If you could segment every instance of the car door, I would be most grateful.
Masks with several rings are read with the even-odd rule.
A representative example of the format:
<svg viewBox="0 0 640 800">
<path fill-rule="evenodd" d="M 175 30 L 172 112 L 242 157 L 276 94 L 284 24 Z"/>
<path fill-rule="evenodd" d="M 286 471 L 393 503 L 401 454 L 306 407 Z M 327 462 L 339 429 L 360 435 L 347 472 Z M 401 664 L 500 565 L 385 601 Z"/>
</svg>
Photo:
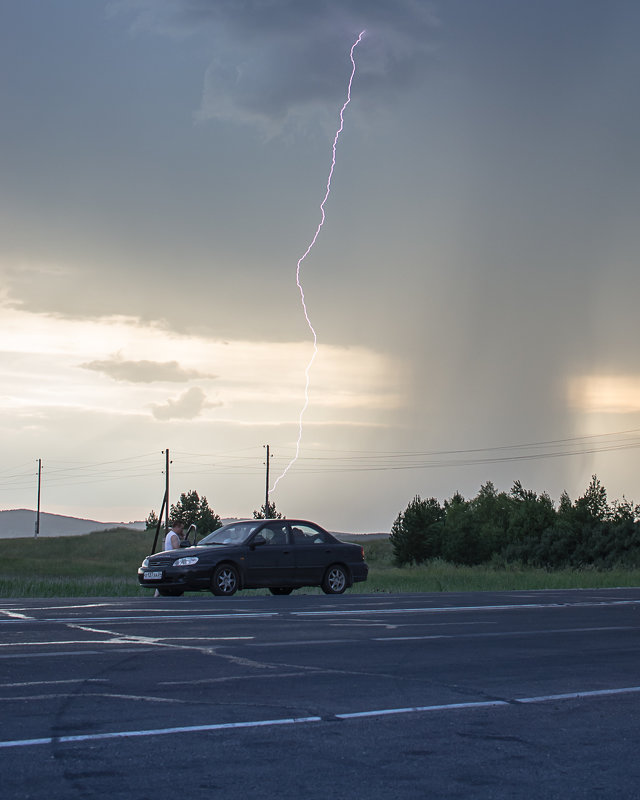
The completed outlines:
<svg viewBox="0 0 640 800">
<path fill-rule="evenodd" d="M 299 582 L 304 585 L 319 585 L 322 581 L 326 568 L 337 559 L 336 548 L 337 542 L 329 533 L 308 523 L 291 522 L 291 533 Z"/>
<path fill-rule="evenodd" d="M 255 586 L 270 586 L 295 585 L 295 567 L 293 550 L 289 540 L 288 525 L 283 521 L 273 521 L 260 529 L 251 539 L 245 558 L 245 565 L 246 583 Z"/>
</svg>

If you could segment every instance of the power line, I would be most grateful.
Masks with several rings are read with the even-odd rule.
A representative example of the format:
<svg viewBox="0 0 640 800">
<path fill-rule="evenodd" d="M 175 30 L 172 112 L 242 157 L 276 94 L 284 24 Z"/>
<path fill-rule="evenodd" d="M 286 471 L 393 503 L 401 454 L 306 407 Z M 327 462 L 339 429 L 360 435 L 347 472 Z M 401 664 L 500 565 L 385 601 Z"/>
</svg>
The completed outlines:
<svg viewBox="0 0 640 800">
<path fill-rule="evenodd" d="M 295 468 L 300 474 L 311 474 L 400 471 L 457 468 L 490 464 L 531 461 L 620 452 L 640 448 L 640 428 L 609 433 L 467 449 L 407 450 L 388 451 L 319 449 L 313 454 L 299 457 Z M 43 479 L 48 486 L 73 487 L 106 482 L 141 480 L 162 474 L 162 465 L 157 452 L 152 452 L 93 462 L 88 461 L 68 462 L 47 458 Z M 262 448 L 257 446 L 216 453 L 197 453 L 172 450 L 172 470 L 181 477 L 194 475 L 212 477 L 220 476 L 240 478 L 262 474 L 264 465 Z M 0 493 L 33 488 L 35 472 L 29 463 L 0 471 Z M 275 468 L 288 462 L 290 449 L 278 446 L 278 454 L 271 457 Z"/>
</svg>

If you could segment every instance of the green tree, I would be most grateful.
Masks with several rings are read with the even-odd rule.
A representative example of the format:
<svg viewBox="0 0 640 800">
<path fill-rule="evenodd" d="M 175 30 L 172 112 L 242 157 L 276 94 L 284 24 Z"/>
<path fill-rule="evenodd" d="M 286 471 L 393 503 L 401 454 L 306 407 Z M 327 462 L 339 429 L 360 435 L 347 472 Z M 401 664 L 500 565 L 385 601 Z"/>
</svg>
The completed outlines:
<svg viewBox="0 0 640 800">
<path fill-rule="evenodd" d="M 433 498 L 424 501 L 418 494 L 408 505 L 404 512 L 400 513 L 393 524 L 390 539 L 393 550 L 395 563 L 399 565 L 415 563 L 419 564 L 438 555 L 440 550 L 440 527 L 445 514 L 437 499 Z"/>
<path fill-rule="evenodd" d="M 178 503 L 170 506 L 170 516 L 172 520 L 181 521 L 187 530 L 191 524 L 195 524 L 198 538 L 204 536 L 221 527 L 220 517 L 211 510 L 205 496 L 199 497 L 198 492 L 193 490 L 181 494 Z"/>
<path fill-rule="evenodd" d="M 154 510 L 151 510 L 150 514 L 146 519 L 146 526 L 145 530 L 156 530 L 159 521 L 157 516 Z"/>
<path fill-rule="evenodd" d="M 597 521 L 602 522 L 606 520 L 610 517 L 610 509 L 607 500 L 607 493 L 605 488 L 601 484 L 596 475 L 594 474 L 588 487 L 583 496 L 576 500 L 575 507 L 579 517 L 583 521 Z"/>
<path fill-rule="evenodd" d="M 261 506 L 259 510 L 253 510 L 253 519 L 282 519 L 284 518 L 282 514 L 276 510 L 275 502 L 267 502 Z"/>
<path fill-rule="evenodd" d="M 484 560 L 484 551 L 481 545 L 480 533 L 474 520 L 474 513 L 470 501 L 466 501 L 457 492 L 451 501 L 445 503 L 446 509 L 446 516 L 442 532 L 442 557 L 452 563 L 470 565 L 479 563 Z"/>
<path fill-rule="evenodd" d="M 537 563 L 541 542 L 546 531 L 551 530 L 558 521 L 558 515 L 548 494 L 544 493 L 538 496 L 534 491 L 524 489 L 521 483 L 518 479 L 512 487 L 510 494 L 511 504 L 505 545 L 500 552 L 505 561 L 520 561 L 524 563 Z M 570 508 L 571 502 L 567 497 L 567 501 Z"/>
</svg>

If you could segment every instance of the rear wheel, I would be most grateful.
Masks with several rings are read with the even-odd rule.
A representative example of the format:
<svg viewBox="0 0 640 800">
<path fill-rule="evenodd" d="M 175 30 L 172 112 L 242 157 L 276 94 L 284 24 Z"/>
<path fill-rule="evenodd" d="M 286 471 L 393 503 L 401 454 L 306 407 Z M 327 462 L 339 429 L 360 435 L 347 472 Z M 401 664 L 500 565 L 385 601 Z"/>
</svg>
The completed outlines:
<svg viewBox="0 0 640 800">
<path fill-rule="evenodd" d="M 348 584 L 348 576 L 345 568 L 340 565 L 332 565 L 327 569 L 321 585 L 323 592 L 327 594 L 340 594 L 344 592 Z"/>
<path fill-rule="evenodd" d="M 288 595 L 292 593 L 294 587 L 270 587 L 269 590 L 273 595 Z"/>
<path fill-rule="evenodd" d="M 221 564 L 214 571 L 211 580 L 211 590 L 214 595 L 221 596 L 229 596 L 235 594 L 239 587 L 239 575 L 237 570 L 232 564 Z"/>
<path fill-rule="evenodd" d="M 179 589 L 163 588 L 158 588 L 158 593 L 162 596 L 176 597 L 184 595 L 184 590 Z"/>
</svg>

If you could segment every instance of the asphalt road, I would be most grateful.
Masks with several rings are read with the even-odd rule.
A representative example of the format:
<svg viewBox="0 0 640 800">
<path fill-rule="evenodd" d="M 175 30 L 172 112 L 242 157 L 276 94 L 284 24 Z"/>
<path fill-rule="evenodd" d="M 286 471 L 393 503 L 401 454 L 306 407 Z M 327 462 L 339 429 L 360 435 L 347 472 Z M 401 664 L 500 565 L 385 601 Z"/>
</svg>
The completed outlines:
<svg viewBox="0 0 640 800">
<path fill-rule="evenodd" d="M 640 589 L 547 592 L 373 595 L 214 598 L 205 594 L 179 598 L 0 601 L 0 790 L 3 798 L 137 798 L 193 797 L 330 798 L 635 798 L 640 796 Z"/>
</svg>

